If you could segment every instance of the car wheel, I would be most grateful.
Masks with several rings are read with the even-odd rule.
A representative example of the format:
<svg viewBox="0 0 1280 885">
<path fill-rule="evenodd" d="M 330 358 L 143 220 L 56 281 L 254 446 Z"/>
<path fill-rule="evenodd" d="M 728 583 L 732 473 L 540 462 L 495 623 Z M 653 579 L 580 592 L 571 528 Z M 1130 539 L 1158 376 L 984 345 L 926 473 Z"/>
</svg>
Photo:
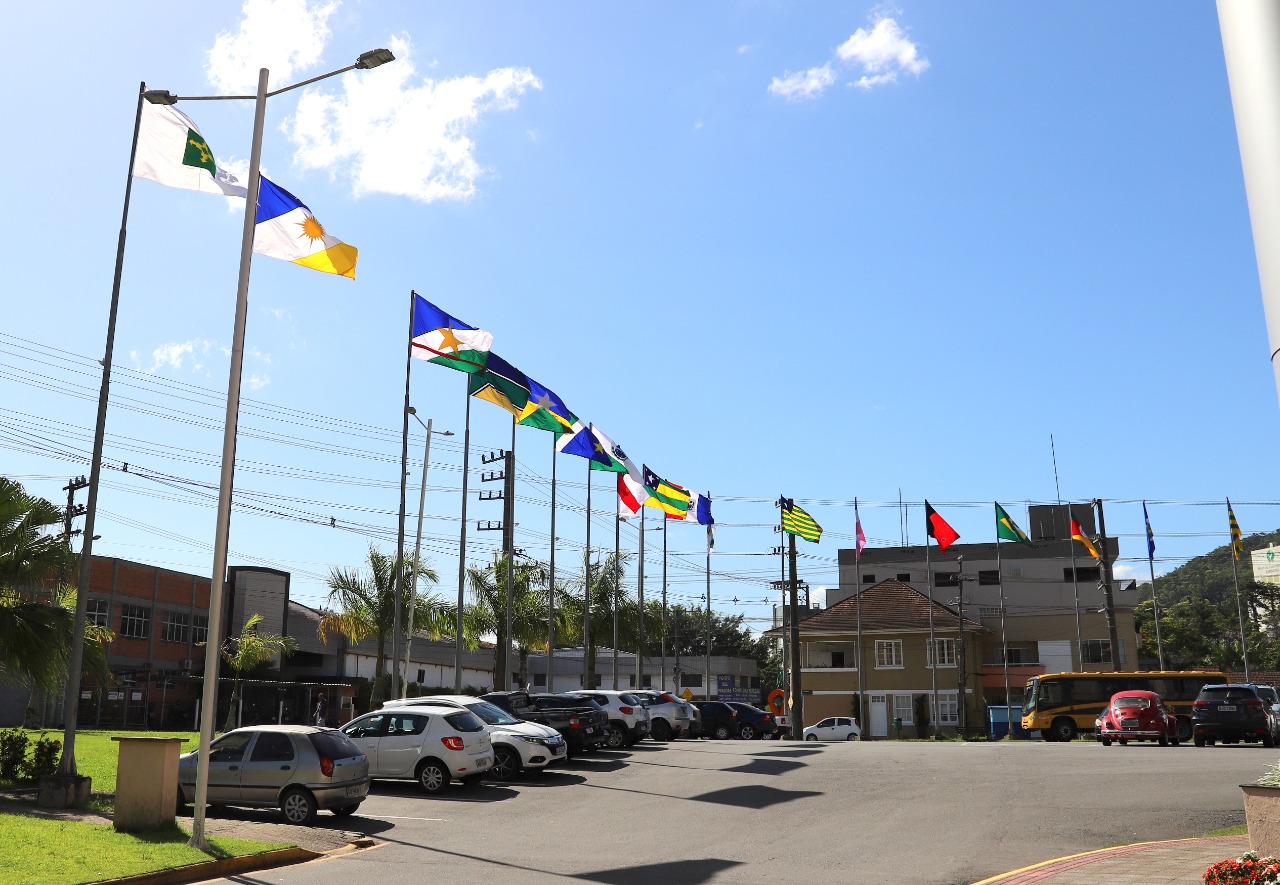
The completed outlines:
<svg viewBox="0 0 1280 885">
<path fill-rule="evenodd" d="M 812 733 L 805 736 L 803 740 L 808 741 L 816 742 L 818 739 L 816 735 Z"/>
<path fill-rule="evenodd" d="M 361 803 L 355 803 L 353 804 L 333 809 L 332 812 L 335 817 L 343 818 L 352 816 L 358 809 Z"/>
<path fill-rule="evenodd" d="M 1050 739 L 1054 741 L 1064 742 L 1068 742 L 1074 739 L 1077 733 L 1076 726 L 1073 720 L 1067 717 L 1059 717 L 1053 721 L 1049 730 Z"/>
<path fill-rule="evenodd" d="M 1177 737 L 1180 742 L 1186 742 L 1191 740 L 1193 735 L 1193 727 L 1190 719 L 1186 717 L 1178 717 L 1176 721 L 1177 725 L 1176 733 Z"/>
<path fill-rule="evenodd" d="M 1197 735 L 1193 737 L 1194 746 L 1199 747 L 1204 747 L 1206 744 L 1206 739 L 1202 736 Z"/>
<path fill-rule="evenodd" d="M 748 724 L 745 724 L 740 727 L 739 736 L 742 740 L 752 740 L 758 735 L 754 727 Z"/>
<path fill-rule="evenodd" d="M 499 781 L 505 781 L 510 780 L 517 776 L 521 767 L 518 755 L 508 747 L 496 747 L 493 766 L 489 771 L 490 776 Z"/>
<path fill-rule="evenodd" d="M 1169 741 L 1166 735 L 1163 734 L 1158 737 L 1158 744 L 1163 747 L 1168 745 Z"/>
<path fill-rule="evenodd" d="M 423 790 L 429 794 L 438 794 L 445 790 L 450 781 L 451 777 L 447 767 L 437 760 L 428 758 L 419 764 L 416 774 L 416 778 Z"/>
<path fill-rule="evenodd" d="M 1113 741 L 1108 737 L 1104 737 L 1100 739 L 1101 744 L 1105 747 L 1109 747 Z"/>
<path fill-rule="evenodd" d="M 672 726 L 664 719 L 657 719 L 652 724 L 652 736 L 655 741 L 662 742 L 670 741 L 672 737 Z"/>
<path fill-rule="evenodd" d="M 1272 748 L 1275 746 L 1275 742 L 1271 735 L 1269 734 L 1263 736 L 1262 741 L 1262 745 L 1266 748 Z"/>
<path fill-rule="evenodd" d="M 289 824 L 298 825 L 310 825 L 316 816 L 317 804 L 313 796 L 306 789 L 295 788 L 285 792 L 280 801 L 280 809 L 285 819 Z"/>
<path fill-rule="evenodd" d="M 611 750 L 618 750 L 623 749 L 626 745 L 626 735 L 622 728 L 615 724 L 611 724 L 606 731 L 606 747 Z"/>
<path fill-rule="evenodd" d="M 1127 746 L 1129 740 L 1125 739 L 1119 739 L 1118 741 L 1119 745 L 1123 746 Z"/>
<path fill-rule="evenodd" d="M 857 740 L 858 736 L 855 732 L 851 732 L 847 734 L 845 741 L 853 741 Z"/>
<path fill-rule="evenodd" d="M 715 727 L 712 733 L 713 737 L 718 740 L 725 740 L 729 738 L 731 733 L 728 726 L 722 724 Z"/>
</svg>

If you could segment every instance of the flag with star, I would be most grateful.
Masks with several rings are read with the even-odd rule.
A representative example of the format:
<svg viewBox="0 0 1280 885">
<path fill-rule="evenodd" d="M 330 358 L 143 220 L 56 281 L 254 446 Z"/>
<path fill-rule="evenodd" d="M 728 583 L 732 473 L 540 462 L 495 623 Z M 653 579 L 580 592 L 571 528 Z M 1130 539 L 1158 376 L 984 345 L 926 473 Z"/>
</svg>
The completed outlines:
<svg viewBox="0 0 1280 885">
<path fill-rule="evenodd" d="M 591 431 L 590 426 L 584 426 L 578 421 L 556 441 L 556 449 L 558 453 L 575 455 L 592 461 L 591 469 L 610 469 L 613 459 L 604 451 L 603 446 Z M 598 463 L 602 468 L 595 468 Z"/>
<path fill-rule="evenodd" d="M 642 480 L 642 475 L 620 445 L 613 440 L 600 428 L 592 423 L 589 427 L 590 432 L 594 438 L 598 453 L 604 454 L 610 460 L 607 466 L 601 461 L 593 460 L 590 469 L 619 473 L 626 473 L 638 480 Z"/>
<path fill-rule="evenodd" d="M 1000 504 L 995 501 L 995 512 L 997 527 L 997 538 L 1017 542 L 1029 547 L 1034 547 L 1033 541 L 1018 527 Z"/>
<path fill-rule="evenodd" d="M 485 369 L 493 338 L 492 334 L 464 323 L 414 293 L 412 333 L 412 355 L 416 358 L 468 373 L 475 373 Z"/>
<path fill-rule="evenodd" d="M 491 352 L 487 355 L 485 369 L 469 374 L 468 387 L 470 395 L 494 404 L 509 412 L 518 419 L 523 412 L 529 399 L 530 385 L 527 376 L 495 353 Z"/>
<path fill-rule="evenodd" d="M 528 393 L 527 402 L 517 419 L 517 423 L 558 434 L 562 434 L 572 427 L 578 420 L 556 393 L 530 377 L 525 376 L 528 383 Z"/>
<path fill-rule="evenodd" d="M 1234 557 L 1237 561 L 1243 558 L 1245 551 L 1241 532 L 1228 497 L 1227 501 L 1229 522 L 1232 551 Z"/>
<path fill-rule="evenodd" d="M 691 501 L 691 494 L 681 486 L 660 477 L 646 466 L 642 469 L 643 483 L 650 496 L 645 505 L 658 509 L 671 516 L 682 518 L 688 511 Z"/>
<path fill-rule="evenodd" d="M 194 122 L 175 106 L 154 104 L 144 101 L 139 124 L 137 146 L 132 173 L 136 177 L 148 179 L 166 186 L 225 196 L 247 198 L 247 187 L 232 174 L 218 166 L 212 150 Z"/>
<path fill-rule="evenodd" d="M 822 531 L 822 527 L 805 511 L 794 503 L 794 499 L 781 498 L 779 504 L 782 514 L 781 522 L 783 531 L 800 537 L 814 543 L 819 543 Z"/>
<path fill-rule="evenodd" d="M 1149 560 L 1153 561 L 1155 551 L 1156 547 L 1153 533 L 1147 511 L 1146 500 L 1143 501 L 1144 520 L 1148 550 Z"/>
</svg>

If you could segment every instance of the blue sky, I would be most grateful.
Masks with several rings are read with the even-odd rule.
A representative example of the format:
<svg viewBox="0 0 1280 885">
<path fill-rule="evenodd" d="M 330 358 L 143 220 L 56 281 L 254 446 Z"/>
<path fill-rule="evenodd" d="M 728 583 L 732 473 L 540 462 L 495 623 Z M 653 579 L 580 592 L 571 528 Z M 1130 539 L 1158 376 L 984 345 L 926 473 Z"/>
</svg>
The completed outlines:
<svg viewBox="0 0 1280 885">
<path fill-rule="evenodd" d="M 253 263 L 237 488 L 246 506 L 232 518 L 231 564 L 269 564 L 295 573 L 294 596 L 319 605 L 328 566 L 360 564 L 370 538 L 394 531 L 406 313 L 410 289 L 495 336 L 494 349 L 617 439 L 637 461 L 716 500 L 715 608 L 761 622 L 777 570 L 774 498 L 793 495 L 829 532 L 801 569 L 814 587 L 835 584 L 835 556 L 854 531 L 855 497 L 872 545 L 900 543 L 898 493 L 909 503 L 910 540 L 921 540 L 925 497 L 970 541 L 993 541 L 992 499 L 1025 521 L 1025 503 L 1055 499 L 1051 433 L 1065 500 L 1107 499 L 1107 528 L 1121 536 L 1121 574 L 1146 575 L 1139 502 L 1149 498 L 1163 571 L 1224 542 L 1229 495 L 1245 533 L 1275 529 L 1280 490 L 1266 470 L 1280 429 L 1218 25 L 1212 4 L 903 4 L 725 2 L 621 8 L 594 4 L 251 2 L 216 2 L 178 23 L 169 3 L 131 3 L 129 15 L 92 5 L 58 18 L 30 3 L 11 12 L 2 47 L 24 87 L 4 91 L 0 163 L 11 170 L 5 321 L 0 336 L 0 469 L 57 502 L 67 477 L 85 473 L 138 81 L 183 95 L 251 92 L 258 66 L 271 68 L 273 88 L 347 65 L 364 49 L 393 46 L 397 62 L 271 99 L 263 154 L 266 173 L 305 201 L 332 233 L 362 250 L 354 283 L 258 256 Z M 101 506 L 95 551 L 207 575 L 243 204 L 136 180 L 128 228 L 107 461 Z M 455 592 L 464 381 L 458 373 L 419 363 L 411 373 L 414 407 L 457 435 L 432 448 L 425 544 L 448 596 Z M 518 544 L 535 556 L 548 552 L 550 435 L 519 429 Z M 243 171 L 250 148 L 251 102 L 182 102 L 224 165 Z M 559 569 L 582 554 L 585 461 L 560 456 Z M 669 533 L 672 601 L 702 597 L 702 532 L 677 524 Z M 508 414 L 476 400 L 472 425 L 477 451 L 509 445 Z M 612 490 L 598 478 L 593 542 L 612 545 Z M 652 533 L 645 595 L 660 593 L 660 534 Z M 485 560 L 499 535 L 470 532 L 470 560 Z M 410 533 L 423 434 L 413 425 Z M 499 506 L 471 500 L 469 518 L 499 519 Z"/>
</svg>

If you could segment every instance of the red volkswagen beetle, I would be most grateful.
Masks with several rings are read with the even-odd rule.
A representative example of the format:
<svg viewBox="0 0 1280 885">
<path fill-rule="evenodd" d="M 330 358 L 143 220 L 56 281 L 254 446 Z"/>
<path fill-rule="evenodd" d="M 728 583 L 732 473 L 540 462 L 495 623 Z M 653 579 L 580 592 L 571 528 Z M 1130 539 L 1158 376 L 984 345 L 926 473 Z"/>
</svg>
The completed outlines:
<svg viewBox="0 0 1280 885">
<path fill-rule="evenodd" d="M 1107 707 L 1098 717 L 1097 739 L 1106 747 L 1114 740 L 1123 745 L 1132 740 L 1149 740 L 1158 742 L 1160 746 L 1179 745 L 1176 716 L 1164 704 L 1160 696 L 1152 691 L 1131 690 L 1119 692 L 1113 695 Z"/>
</svg>

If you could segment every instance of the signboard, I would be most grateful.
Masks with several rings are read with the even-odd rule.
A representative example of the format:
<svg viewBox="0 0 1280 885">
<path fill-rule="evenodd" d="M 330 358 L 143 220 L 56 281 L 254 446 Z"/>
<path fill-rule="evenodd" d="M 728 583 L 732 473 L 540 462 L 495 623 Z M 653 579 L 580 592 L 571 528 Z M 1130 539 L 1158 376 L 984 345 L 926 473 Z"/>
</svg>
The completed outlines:
<svg viewBox="0 0 1280 885">
<path fill-rule="evenodd" d="M 756 704 L 760 701 L 758 690 L 744 687 L 735 687 L 736 678 L 732 675 L 717 675 L 717 699 L 721 701 L 729 701 Z"/>
<path fill-rule="evenodd" d="M 92 691 L 81 691 L 80 696 L 82 700 L 92 699 Z"/>
<path fill-rule="evenodd" d="M 685 688 L 685 690 L 680 694 L 681 698 L 687 701 L 691 701 L 694 696 L 692 692 L 689 688 Z"/>
<path fill-rule="evenodd" d="M 1280 585 L 1280 549 L 1273 545 L 1263 550 L 1252 551 L 1251 556 L 1254 579 L 1259 582 L 1275 585 Z"/>
<path fill-rule="evenodd" d="M 117 701 L 122 699 L 124 693 L 117 691 L 109 691 L 107 695 L 107 701 Z"/>
<path fill-rule="evenodd" d="M 140 691 L 132 691 L 131 694 L 131 699 L 134 701 L 141 701 L 143 698 L 143 693 Z"/>
</svg>

